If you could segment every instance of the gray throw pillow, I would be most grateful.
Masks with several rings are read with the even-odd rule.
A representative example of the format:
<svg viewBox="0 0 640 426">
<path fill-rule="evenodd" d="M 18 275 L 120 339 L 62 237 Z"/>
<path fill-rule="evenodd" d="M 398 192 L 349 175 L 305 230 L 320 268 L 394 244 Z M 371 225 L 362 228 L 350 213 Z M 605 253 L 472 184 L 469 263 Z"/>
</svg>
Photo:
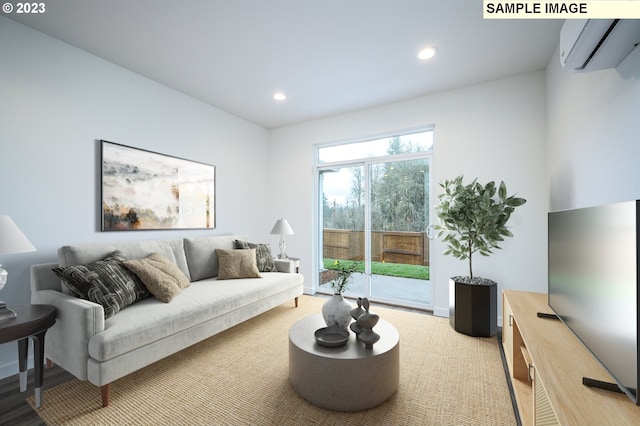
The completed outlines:
<svg viewBox="0 0 640 426">
<path fill-rule="evenodd" d="M 124 257 L 120 251 L 116 250 L 103 259 L 89 264 L 52 268 L 55 273 L 71 291 L 74 296 L 99 304 L 104 307 L 105 320 L 126 307 L 148 296 L 149 292 L 137 276 L 123 265 Z"/>
<path fill-rule="evenodd" d="M 234 240 L 234 245 L 236 249 L 256 249 L 256 263 L 259 271 L 262 272 L 278 272 L 278 271 L 273 260 L 271 249 L 269 244 L 257 244 L 243 241 L 239 240 Z"/>
</svg>

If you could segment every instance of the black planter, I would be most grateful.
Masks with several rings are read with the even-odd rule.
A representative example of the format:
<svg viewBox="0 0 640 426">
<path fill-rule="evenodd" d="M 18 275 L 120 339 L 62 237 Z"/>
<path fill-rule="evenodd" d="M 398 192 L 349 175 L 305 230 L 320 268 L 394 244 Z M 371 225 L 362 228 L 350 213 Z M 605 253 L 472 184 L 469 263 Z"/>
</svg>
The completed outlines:
<svg viewBox="0 0 640 426">
<path fill-rule="evenodd" d="M 449 315 L 450 325 L 458 332 L 476 337 L 485 337 L 494 336 L 497 332 L 497 285 L 494 281 L 492 284 L 470 284 L 449 279 Z"/>
</svg>

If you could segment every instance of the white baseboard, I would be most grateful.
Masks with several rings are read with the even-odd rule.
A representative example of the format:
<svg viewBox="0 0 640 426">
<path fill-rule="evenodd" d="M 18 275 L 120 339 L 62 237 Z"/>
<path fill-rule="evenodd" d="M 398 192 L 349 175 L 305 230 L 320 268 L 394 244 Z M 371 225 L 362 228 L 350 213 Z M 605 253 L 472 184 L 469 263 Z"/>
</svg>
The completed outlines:
<svg viewBox="0 0 640 426">
<path fill-rule="evenodd" d="M 433 314 L 436 316 L 449 318 L 449 309 L 448 307 L 444 308 L 440 307 L 434 307 L 433 312 Z"/>
</svg>

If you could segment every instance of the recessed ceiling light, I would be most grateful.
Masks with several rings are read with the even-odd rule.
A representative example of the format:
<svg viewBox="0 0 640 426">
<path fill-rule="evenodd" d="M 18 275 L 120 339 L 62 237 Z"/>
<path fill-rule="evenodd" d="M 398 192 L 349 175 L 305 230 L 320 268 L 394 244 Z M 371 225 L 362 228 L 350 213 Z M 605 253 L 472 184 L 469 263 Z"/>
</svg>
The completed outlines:
<svg viewBox="0 0 640 426">
<path fill-rule="evenodd" d="M 286 98 L 286 94 L 285 96 L 282 92 L 278 92 L 274 94 L 273 97 L 276 101 L 284 101 Z"/>
<path fill-rule="evenodd" d="M 426 60 L 431 58 L 437 53 L 437 49 L 434 47 L 428 47 L 421 50 L 418 55 L 418 58 L 422 60 Z"/>
</svg>

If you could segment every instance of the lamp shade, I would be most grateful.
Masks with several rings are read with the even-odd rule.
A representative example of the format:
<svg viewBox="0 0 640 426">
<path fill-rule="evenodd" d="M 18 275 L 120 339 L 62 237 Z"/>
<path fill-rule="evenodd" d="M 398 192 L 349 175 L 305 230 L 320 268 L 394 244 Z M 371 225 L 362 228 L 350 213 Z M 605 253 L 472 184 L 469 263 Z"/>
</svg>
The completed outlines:
<svg viewBox="0 0 640 426">
<path fill-rule="evenodd" d="M 0 254 L 7 254 L 27 252 L 35 251 L 36 249 L 8 215 L 0 215 Z"/>
<path fill-rule="evenodd" d="M 286 219 L 280 218 L 282 219 L 277 220 L 273 227 L 271 231 L 271 234 L 289 235 L 293 235 L 294 233 L 293 229 L 291 227 Z"/>
</svg>

